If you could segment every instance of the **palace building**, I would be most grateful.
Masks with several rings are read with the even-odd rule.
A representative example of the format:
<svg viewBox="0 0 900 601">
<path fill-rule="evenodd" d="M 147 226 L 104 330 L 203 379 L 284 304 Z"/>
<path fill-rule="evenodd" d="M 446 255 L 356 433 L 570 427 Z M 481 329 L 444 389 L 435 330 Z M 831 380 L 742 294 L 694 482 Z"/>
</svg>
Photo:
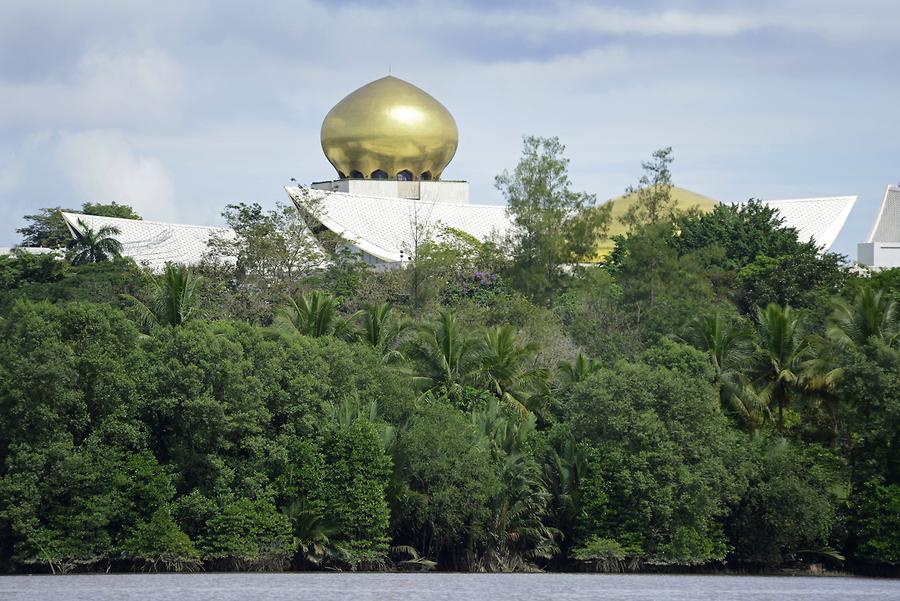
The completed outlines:
<svg viewBox="0 0 900 601">
<path fill-rule="evenodd" d="M 900 267 L 900 185 L 895 186 L 889 185 L 886 190 L 875 221 L 866 242 L 858 244 L 858 259 L 859 263 L 875 269 Z"/>
<path fill-rule="evenodd" d="M 314 232 L 325 227 L 377 270 L 399 266 L 410 259 L 418 242 L 448 229 L 463 232 L 480 240 L 504 236 L 512 225 L 505 206 L 470 203 L 468 181 L 445 181 L 441 176 L 457 151 L 459 131 L 453 116 L 441 103 L 420 88 L 389 75 L 361 87 L 338 102 L 325 117 L 321 129 L 321 146 L 337 177 L 305 186 L 289 186 L 284 189 Z M 95 229 L 109 224 L 118 227 L 125 254 L 157 270 L 167 262 L 196 263 L 205 257 L 210 236 L 234 236 L 229 229 L 120 219 L 65 213 L 64 218 L 72 234 L 77 236 L 83 224 Z M 802 240 L 812 239 L 826 250 L 832 245 L 858 197 L 854 196 L 762 201 L 778 209 L 786 226 L 796 227 Z M 715 202 L 707 199 L 707 209 Z"/>
</svg>

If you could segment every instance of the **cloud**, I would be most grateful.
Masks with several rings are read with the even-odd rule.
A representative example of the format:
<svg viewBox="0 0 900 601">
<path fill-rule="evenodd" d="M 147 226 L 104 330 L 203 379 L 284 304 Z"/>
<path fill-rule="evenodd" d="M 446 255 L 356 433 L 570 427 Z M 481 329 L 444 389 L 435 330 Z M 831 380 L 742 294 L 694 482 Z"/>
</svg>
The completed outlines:
<svg viewBox="0 0 900 601">
<path fill-rule="evenodd" d="M 87 200 L 134 202 L 146 217 L 212 224 L 228 202 L 275 203 L 290 177 L 309 182 L 334 175 L 319 149 L 318 132 L 324 114 L 344 95 L 393 68 L 393 73 L 429 91 L 452 111 L 461 129 L 460 150 L 445 175 L 471 180 L 473 200 L 499 202 L 492 175 L 516 163 L 523 133 L 558 135 L 568 148 L 575 185 L 605 197 L 617 194 L 640 175 L 640 161 L 659 146 L 675 145 L 677 181 L 718 198 L 795 194 L 861 191 L 867 181 L 896 180 L 898 127 L 895 115 L 900 86 L 888 76 L 900 55 L 892 28 L 897 0 L 756 0 L 633 1 L 513 0 L 442 2 L 435 0 L 274 0 L 250 7 L 239 3 L 181 2 L 6 0 L 0 26 L 0 225 L 0 243 L 11 241 L 19 216 L 43 206 L 77 206 Z"/>
<path fill-rule="evenodd" d="M 77 124 L 80 128 L 90 124 L 113 125 L 137 125 L 166 115 L 175 105 L 183 90 L 183 76 L 181 66 L 163 51 L 152 49 L 121 53 L 93 48 L 82 55 L 73 73 L 68 76 L 39 81 L 0 82 L 0 127 L 10 127 L 25 123 L 39 123 L 43 126 Z"/>
<path fill-rule="evenodd" d="M 483 12 L 477 15 L 468 10 L 454 13 L 456 24 L 471 23 L 487 29 L 497 28 L 501 32 L 538 37 L 577 32 L 604 34 L 650 36 L 691 36 L 728 37 L 766 29 L 780 29 L 826 36 L 861 36 L 890 31 L 890 25 L 876 15 L 840 7 L 817 6 L 815 10 L 803 3 L 788 3 L 777 10 L 756 7 L 755 11 L 719 9 L 702 11 L 693 11 L 666 9 L 659 10 L 649 9 L 639 10 L 578 4 L 570 2 L 557 2 L 539 10 L 503 9 Z"/>
<path fill-rule="evenodd" d="M 80 202 L 117 202 L 130 205 L 140 214 L 163 220 L 175 220 L 179 217 L 174 202 L 174 187 L 171 175 L 159 159 L 137 153 L 120 134 L 102 131 L 90 131 L 80 133 L 62 134 L 59 138 L 53 153 L 54 163 L 63 182 L 69 190 L 66 196 L 78 198 Z"/>
</svg>

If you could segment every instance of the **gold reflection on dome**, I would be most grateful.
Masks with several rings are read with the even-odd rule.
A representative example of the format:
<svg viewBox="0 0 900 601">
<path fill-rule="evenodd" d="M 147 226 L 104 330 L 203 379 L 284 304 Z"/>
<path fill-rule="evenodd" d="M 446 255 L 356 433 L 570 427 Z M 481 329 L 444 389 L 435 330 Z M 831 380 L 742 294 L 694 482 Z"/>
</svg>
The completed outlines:
<svg viewBox="0 0 900 601">
<path fill-rule="evenodd" d="M 454 119 L 446 108 L 423 90 L 395 77 L 388 76 L 372 82 L 352 92 L 331 109 L 324 119 L 321 130 L 321 142 L 324 153 L 341 178 L 352 177 L 377 178 L 439 179 L 442 172 L 454 155 L 458 144 L 458 130 Z"/>
</svg>

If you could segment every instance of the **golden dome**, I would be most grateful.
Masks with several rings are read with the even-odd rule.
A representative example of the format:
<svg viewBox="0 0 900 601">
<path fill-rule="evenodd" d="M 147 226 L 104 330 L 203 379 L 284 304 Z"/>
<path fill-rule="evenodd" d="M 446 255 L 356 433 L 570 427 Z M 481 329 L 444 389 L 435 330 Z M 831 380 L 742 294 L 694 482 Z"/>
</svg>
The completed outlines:
<svg viewBox="0 0 900 601">
<path fill-rule="evenodd" d="M 348 95 L 332 108 L 326 116 L 321 127 L 321 142 L 324 153 L 341 178 L 406 179 L 438 179 L 454 155 L 458 144 L 458 130 L 454 119 L 446 108 L 426 92 L 396 77 L 388 76 L 367 84 Z"/>
</svg>

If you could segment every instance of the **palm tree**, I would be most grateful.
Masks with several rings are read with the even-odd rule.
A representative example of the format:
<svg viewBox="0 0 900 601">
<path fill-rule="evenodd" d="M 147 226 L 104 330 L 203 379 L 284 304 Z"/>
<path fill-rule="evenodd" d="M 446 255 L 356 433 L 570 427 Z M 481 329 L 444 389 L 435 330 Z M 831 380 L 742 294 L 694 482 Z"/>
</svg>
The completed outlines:
<svg viewBox="0 0 900 601">
<path fill-rule="evenodd" d="M 509 404 L 524 416 L 530 410 L 535 411 L 548 392 L 547 380 L 548 376 L 547 370 L 528 366 L 539 348 L 534 343 L 521 345 L 516 341 L 516 330 L 511 326 L 506 325 L 494 328 L 485 333 L 483 341 L 483 352 L 480 358 L 481 363 L 476 379 L 488 388 L 498 399 Z"/>
<path fill-rule="evenodd" d="M 483 349 L 479 341 L 463 335 L 453 313 L 446 310 L 440 310 L 435 321 L 420 327 L 410 349 L 410 355 L 418 363 L 419 375 L 413 378 L 414 382 L 426 390 L 443 389 L 453 400 L 459 401 L 462 385 L 473 381 L 479 367 Z"/>
<path fill-rule="evenodd" d="M 80 230 L 75 232 L 77 237 L 69 244 L 69 259 L 72 264 L 80 265 L 81 264 L 103 262 L 120 256 L 124 246 L 114 237 L 121 234 L 120 229 L 114 226 L 103 226 L 96 231 L 79 219 L 78 222 Z"/>
<path fill-rule="evenodd" d="M 492 399 L 484 409 L 472 413 L 471 420 L 476 429 L 483 437 L 483 441 L 500 466 L 500 476 L 504 484 L 491 500 L 492 524 L 489 534 L 489 548 L 485 558 L 491 571 L 508 571 L 524 567 L 524 559 L 549 559 L 559 550 L 556 541 L 559 536 L 558 530 L 544 523 L 550 495 L 542 479 L 540 466 L 529 451 L 530 441 L 536 430 L 536 417 L 530 413 L 524 419 L 505 416 L 498 400 Z"/>
<path fill-rule="evenodd" d="M 581 509 L 579 488 L 581 480 L 586 476 L 589 466 L 587 457 L 570 432 L 567 435 L 552 446 L 544 457 L 542 480 L 550 495 L 548 516 L 560 535 L 560 557 L 567 558 L 573 545 L 576 523 Z"/>
<path fill-rule="evenodd" d="M 764 309 L 758 309 L 757 317 L 761 338 L 753 373 L 759 397 L 769 405 L 777 408 L 779 431 L 784 431 L 784 409 L 799 392 L 803 382 L 804 364 L 810 354 L 810 343 L 803 333 L 801 319 L 788 305 L 783 308 L 773 302 Z"/>
<path fill-rule="evenodd" d="M 602 365 L 593 359 L 579 352 L 574 361 L 561 361 L 558 366 L 559 370 L 559 378 L 563 384 L 574 384 L 583 381 L 593 373 L 599 370 Z"/>
<path fill-rule="evenodd" d="M 339 545 L 332 543 L 331 538 L 337 531 L 336 527 L 326 519 L 321 510 L 308 504 L 303 500 L 293 500 L 282 511 L 292 523 L 299 556 L 303 562 L 317 567 L 328 557 L 343 559 L 346 555 L 346 550 Z"/>
<path fill-rule="evenodd" d="M 146 328 L 155 325 L 182 326 L 198 314 L 201 301 L 199 291 L 199 287 L 204 278 L 193 274 L 189 268 L 183 265 L 168 263 L 161 277 L 155 277 L 150 280 L 153 288 L 152 296 L 149 305 L 131 296 L 125 296 L 134 303 L 139 312 L 139 320 Z"/>
<path fill-rule="evenodd" d="M 391 305 L 385 302 L 377 305 L 368 303 L 363 305 L 362 316 L 362 330 L 360 338 L 369 344 L 381 353 L 384 362 L 389 363 L 404 359 L 403 355 L 397 348 L 402 334 L 408 326 L 406 322 L 393 318 Z"/>
<path fill-rule="evenodd" d="M 338 301 L 332 296 L 320 291 L 316 291 L 310 294 L 304 294 L 298 297 L 289 297 L 287 306 L 281 309 L 278 316 L 278 320 L 282 327 L 295 331 L 306 336 L 314 337 L 333 336 L 348 339 L 353 337 L 352 322 L 360 314 L 358 312 L 346 317 L 341 317 L 338 311 Z"/>
<path fill-rule="evenodd" d="M 707 353 L 714 370 L 715 383 L 719 391 L 721 404 L 739 415 L 750 428 L 755 428 L 762 424 L 766 416 L 767 408 L 754 392 L 743 372 L 751 356 L 750 334 L 746 328 L 735 324 L 717 312 L 696 316 L 689 326 L 689 338 L 695 347 Z"/>
<path fill-rule="evenodd" d="M 841 429 L 841 397 L 836 392 L 836 387 L 842 376 L 844 351 L 849 347 L 861 347 L 876 340 L 890 347 L 896 347 L 900 342 L 900 322 L 896 302 L 884 295 L 883 291 L 877 291 L 866 285 L 859 291 L 851 303 L 838 297 L 832 301 L 834 309 L 828 320 L 825 336 L 814 336 L 810 338 L 810 357 L 805 364 L 805 387 L 816 395 L 816 399 L 833 422 L 835 436 Z"/>
<path fill-rule="evenodd" d="M 885 295 L 883 291 L 866 286 L 859 291 L 851 305 L 842 299 L 834 299 L 834 311 L 829 320 L 827 331 L 828 337 L 842 345 L 851 344 L 857 346 L 865 345 L 871 338 L 875 338 L 889 346 L 897 346 L 900 342 L 900 313 L 897 308 L 897 302 Z"/>
</svg>

